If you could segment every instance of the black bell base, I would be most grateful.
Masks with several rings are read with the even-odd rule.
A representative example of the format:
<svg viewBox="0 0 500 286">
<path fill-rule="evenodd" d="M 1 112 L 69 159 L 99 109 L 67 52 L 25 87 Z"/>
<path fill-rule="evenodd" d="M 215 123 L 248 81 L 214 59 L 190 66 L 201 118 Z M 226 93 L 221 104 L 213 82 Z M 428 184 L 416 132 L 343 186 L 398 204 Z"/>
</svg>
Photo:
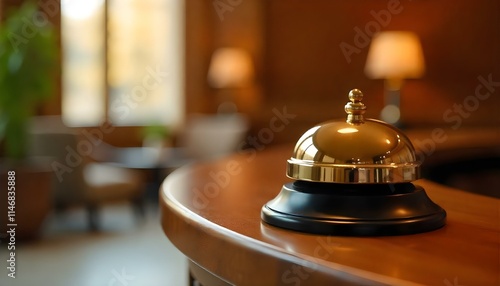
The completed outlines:
<svg viewBox="0 0 500 286">
<path fill-rule="evenodd" d="M 338 184 L 298 181 L 291 183 L 285 184 L 277 197 L 263 206 L 261 214 L 262 220 L 271 225 L 287 229 L 309 233 L 345 236 L 371 236 L 402 235 L 420 233 L 434 230 L 444 226 L 446 218 L 446 212 L 429 198 L 422 187 L 408 183 L 386 184 Z"/>
</svg>

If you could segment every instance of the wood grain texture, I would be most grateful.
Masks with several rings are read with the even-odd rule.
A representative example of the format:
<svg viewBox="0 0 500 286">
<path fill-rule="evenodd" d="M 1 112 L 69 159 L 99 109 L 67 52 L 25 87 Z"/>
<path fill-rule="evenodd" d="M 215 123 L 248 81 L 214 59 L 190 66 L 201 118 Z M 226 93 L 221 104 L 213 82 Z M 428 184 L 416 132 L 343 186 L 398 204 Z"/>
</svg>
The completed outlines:
<svg viewBox="0 0 500 286">
<path fill-rule="evenodd" d="M 263 223 L 260 218 L 260 208 L 277 195 L 283 183 L 288 181 L 284 174 L 286 160 L 291 154 L 292 147 L 285 146 L 254 153 L 250 151 L 218 161 L 183 168 L 170 175 L 163 184 L 160 195 L 162 225 L 165 233 L 172 243 L 190 259 L 208 271 L 229 282 L 238 285 L 341 285 L 458 285 L 499 285 L 500 249 L 500 200 L 454 189 L 423 180 L 415 182 L 425 188 L 429 196 L 448 212 L 447 225 L 439 230 L 415 235 L 384 237 L 347 237 L 314 235 L 281 229 Z"/>
</svg>

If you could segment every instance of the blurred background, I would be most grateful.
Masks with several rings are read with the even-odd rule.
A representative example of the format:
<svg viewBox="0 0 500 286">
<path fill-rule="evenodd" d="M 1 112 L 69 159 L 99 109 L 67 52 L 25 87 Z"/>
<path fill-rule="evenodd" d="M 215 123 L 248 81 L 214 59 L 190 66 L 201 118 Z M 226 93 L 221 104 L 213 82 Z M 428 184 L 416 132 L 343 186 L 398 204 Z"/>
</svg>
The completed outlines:
<svg viewBox="0 0 500 286">
<path fill-rule="evenodd" d="M 7 170 L 15 170 L 18 232 L 18 280 L 0 277 L 1 285 L 179 285 L 187 283 L 186 261 L 161 232 L 158 217 L 158 190 L 163 179 L 175 169 L 194 162 L 213 159 L 248 148 L 260 150 L 277 145 L 292 144 L 309 128 L 323 121 L 345 117 L 344 107 L 349 90 L 357 88 L 363 91 L 367 117 L 382 119 L 402 128 L 411 138 L 423 161 L 425 178 L 486 195 L 498 197 L 497 183 L 500 177 L 500 96 L 500 2 L 493 0 L 475 1 L 457 0 L 419 1 L 403 0 L 363 1 L 233 0 L 45 0 L 41 1 L 1 0 L 0 93 L 0 154 L 2 186 L 8 179 Z M 1 265 L 7 266 L 6 229 L 2 228 Z M 7 216 L 2 215 L 3 228 L 7 223 Z"/>
</svg>

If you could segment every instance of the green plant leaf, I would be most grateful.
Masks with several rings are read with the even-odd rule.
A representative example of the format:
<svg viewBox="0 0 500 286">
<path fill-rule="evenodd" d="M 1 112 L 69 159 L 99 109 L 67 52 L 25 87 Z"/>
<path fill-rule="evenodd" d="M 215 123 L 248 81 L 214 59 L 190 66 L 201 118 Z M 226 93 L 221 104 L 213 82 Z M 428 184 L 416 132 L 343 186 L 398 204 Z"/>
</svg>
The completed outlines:
<svg viewBox="0 0 500 286">
<path fill-rule="evenodd" d="M 20 159 L 26 155 L 27 122 L 34 113 L 37 106 L 43 101 L 53 96 L 56 89 L 56 74 L 58 70 L 58 57 L 57 34 L 55 28 L 47 22 L 43 25 L 36 25 L 31 22 L 38 10 L 37 4 L 32 1 L 26 1 L 19 9 L 11 11 L 6 18 L 3 25 L 0 25 L 0 140 L 4 140 L 5 154 L 9 157 Z"/>
</svg>

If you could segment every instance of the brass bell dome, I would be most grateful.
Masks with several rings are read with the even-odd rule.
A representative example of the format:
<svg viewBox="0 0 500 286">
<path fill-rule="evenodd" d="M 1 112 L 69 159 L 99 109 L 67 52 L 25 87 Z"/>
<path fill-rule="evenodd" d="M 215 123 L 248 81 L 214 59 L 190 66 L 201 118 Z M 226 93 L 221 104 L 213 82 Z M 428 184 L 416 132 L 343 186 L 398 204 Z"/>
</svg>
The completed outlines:
<svg viewBox="0 0 500 286">
<path fill-rule="evenodd" d="M 362 103 L 363 95 L 359 89 L 352 89 L 349 94 L 349 101 L 345 106 L 347 117 L 346 121 L 336 120 L 328 121 L 309 129 L 298 141 L 295 146 L 292 157 L 287 162 L 287 176 L 297 180 L 317 182 L 369 184 L 374 183 L 397 183 L 410 182 L 420 178 L 420 163 L 416 160 L 415 150 L 410 140 L 397 128 L 382 121 L 363 118 L 367 107 Z"/>
<path fill-rule="evenodd" d="M 263 206 L 261 212 L 261 219 L 270 225 L 287 229 L 311 233 L 336 235 L 372 236 L 409 234 L 430 231 L 445 226 L 446 212 L 429 198 L 422 187 L 410 182 L 420 178 L 420 163 L 416 160 L 415 150 L 410 141 L 400 130 L 382 121 L 363 118 L 367 107 L 362 103 L 363 95 L 361 91 L 354 89 L 349 92 L 349 101 L 345 106 L 347 120 L 328 121 L 310 129 L 299 139 L 287 164 L 287 176 L 296 180 L 284 184 L 279 194 Z"/>
</svg>

